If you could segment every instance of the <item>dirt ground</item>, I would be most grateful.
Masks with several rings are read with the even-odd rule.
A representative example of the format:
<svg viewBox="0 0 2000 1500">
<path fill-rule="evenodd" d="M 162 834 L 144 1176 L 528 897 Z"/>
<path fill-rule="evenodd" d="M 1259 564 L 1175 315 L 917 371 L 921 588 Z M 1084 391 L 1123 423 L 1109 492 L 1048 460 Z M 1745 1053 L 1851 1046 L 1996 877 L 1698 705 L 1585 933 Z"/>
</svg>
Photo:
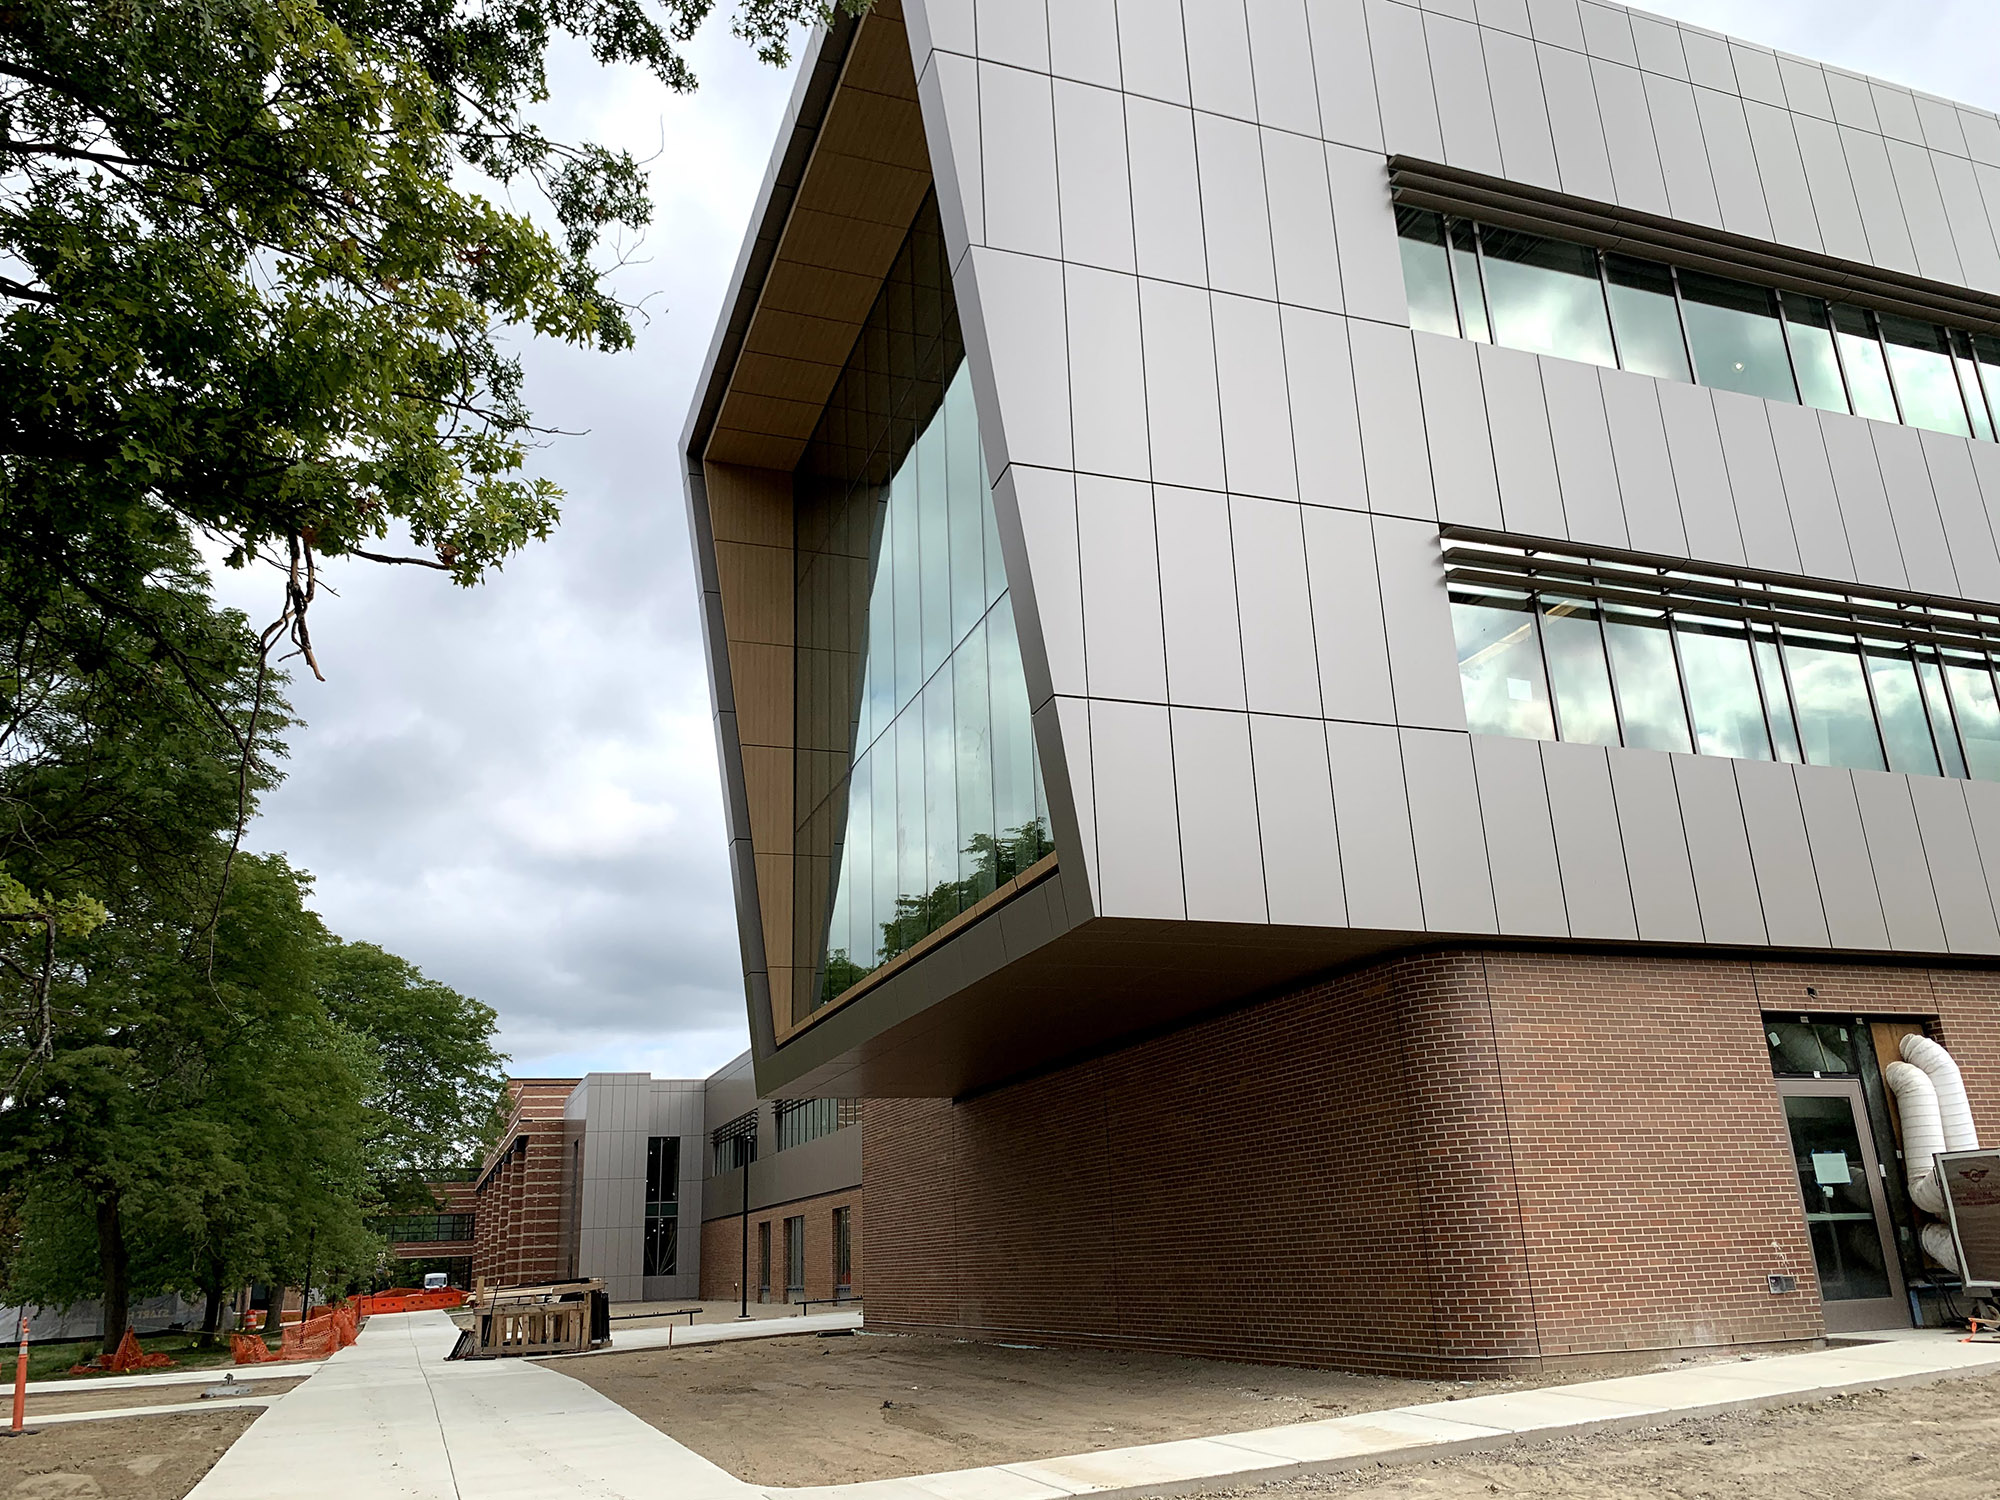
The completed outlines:
<svg viewBox="0 0 2000 1500">
<path fill-rule="evenodd" d="M 8 1500 L 70 1500 L 74 1497 L 103 1497 L 107 1500 L 181 1500 L 258 1415 L 256 1408 L 54 1425 L 22 1438 L 0 1437 L 0 1496 Z"/>
<path fill-rule="evenodd" d="M 1110 1351 L 1019 1348 L 921 1337 L 857 1335 L 765 1339 L 555 1361 L 549 1366 L 596 1389 L 705 1457 L 753 1484 L 820 1485 L 950 1470 L 1292 1423 L 1534 1384 L 1408 1380 Z"/>
<path fill-rule="evenodd" d="M 1662 1496 L 1677 1500 L 1819 1500 L 1863 1496 L 1871 1500 L 1988 1500 L 2000 1492 L 1995 1453 L 2000 1447 L 2000 1376 L 1841 1396 L 1800 1406 L 1686 1419 L 1664 1426 L 1560 1439 L 1489 1454 L 1473 1454 L 1400 1466 L 1313 1476 L 1261 1486 L 1203 1492 L 1196 1500 L 1287 1500 L 1308 1495 L 1333 1500 L 1486 1500 L 1492 1496 L 1532 1496 L 1539 1500 L 1626 1500 Z"/>
<path fill-rule="evenodd" d="M 30 1423 L 39 1415 L 199 1402 L 208 1384 L 189 1383 L 160 1384 L 157 1388 L 129 1387 L 107 1390 L 92 1390 L 86 1386 L 30 1395 L 28 1402 L 28 1416 Z M 304 1376 L 286 1380 L 237 1381 L 240 1395 L 265 1397 L 281 1395 L 300 1384 Z M 223 1384 L 223 1373 L 217 1371 L 212 1384 Z"/>
</svg>

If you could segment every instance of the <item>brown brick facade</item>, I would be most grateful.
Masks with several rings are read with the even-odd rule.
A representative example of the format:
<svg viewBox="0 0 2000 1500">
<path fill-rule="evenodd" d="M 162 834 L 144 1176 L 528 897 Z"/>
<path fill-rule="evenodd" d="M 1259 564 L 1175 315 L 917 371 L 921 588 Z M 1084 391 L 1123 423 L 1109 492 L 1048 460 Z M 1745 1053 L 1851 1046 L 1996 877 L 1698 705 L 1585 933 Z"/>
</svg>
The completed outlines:
<svg viewBox="0 0 2000 1500">
<path fill-rule="evenodd" d="M 1599 954 L 1446 952 L 1405 958 L 1305 988 L 965 1102 L 872 1100 L 864 1111 L 872 1327 L 954 1329 L 980 1336 L 1162 1348 L 1257 1360 L 1477 1375 L 1663 1350 L 1815 1339 L 1824 1331 L 1791 1150 L 1758 1019 L 1762 1009 L 1930 1018 L 1960 1061 L 1981 1126 L 2000 1131 L 2000 973 Z M 1770 1272 L 1797 1274 L 1798 1294 L 1771 1295 Z"/>
<path fill-rule="evenodd" d="M 810 1300 L 830 1299 L 835 1295 L 834 1210 L 846 1207 L 851 1213 L 851 1295 L 861 1298 L 863 1279 L 863 1191 L 858 1187 L 752 1211 L 748 1219 L 750 1300 L 759 1301 L 759 1225 L 768 1225 L 771 1245 L 771 1287 L 768 1301 L 787 1301 L 784 1281 L 785 1221 L 795 1216 L 804 1218 L 804 1296 Z M 739 1297 L 743 1236 L 741 1217 L 732 1216 L 709 1220 L 702 1225 L 701 1260 L 701 1299 L 731 1301 Z"/>
<path fill-rule="evenodd" d="M 472 1276 L 490 1286 L 533 1284 L 553 1280 L 567 1273 L 561 1262 L 564 1143 L 563 1107 L 577 1080 L 510 1080 L 514 1106 L 497 1148 L 487 1159 L 477 1190 Z"/>
</svg>

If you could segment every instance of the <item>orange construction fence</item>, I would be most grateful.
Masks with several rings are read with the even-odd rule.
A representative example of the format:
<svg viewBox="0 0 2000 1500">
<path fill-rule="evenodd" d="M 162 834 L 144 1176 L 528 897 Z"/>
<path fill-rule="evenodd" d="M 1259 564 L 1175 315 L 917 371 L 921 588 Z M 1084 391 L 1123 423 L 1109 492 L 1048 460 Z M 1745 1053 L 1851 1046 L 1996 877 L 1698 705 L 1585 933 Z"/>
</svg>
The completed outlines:
<svg viewBox="0 0 2000 1500">
<path fill-rule="evenodd" d="M 355 1305 L 349 1303 L 327 1308 L 310 1309 L 304 1321 L 283 1327 L 280 1350 L 271 1351 L 260 1336 L 239 1334 L 232 1335 L 232 1350 L 236 1364 L 319 1360 L 353 1344 L 358 1334 L 360 1315 Z"/>
<path fill-rule="evenodd" d="M 114 1352 L 109 1356 L 100 1354 L 90 1361 L 73 1366 L 70 1373 L 83 1374 L 110 1373 L 124 1374 L 135 1370 L 168 1367 L 176 1362 L 165 1354 L 147 1353 L 142 1350 L 134 1330 L 128 1327 Z"/>
<path fill-rule="evenodd" d="M 466 1293 L 447 1287 L 430 1290 L 400 1288 L 365 1294 L 355 1299 L 355 1305 L 362 1315 L 397 1313 L 431 1310 L 455 1310 L 464 1304 Z"/>
</svg>

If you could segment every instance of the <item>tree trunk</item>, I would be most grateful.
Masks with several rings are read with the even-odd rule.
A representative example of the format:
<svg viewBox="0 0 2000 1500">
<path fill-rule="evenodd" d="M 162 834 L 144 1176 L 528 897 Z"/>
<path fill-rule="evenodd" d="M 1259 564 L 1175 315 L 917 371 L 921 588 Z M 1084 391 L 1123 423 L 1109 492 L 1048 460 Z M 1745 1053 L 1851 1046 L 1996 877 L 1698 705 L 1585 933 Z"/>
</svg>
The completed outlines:
<svg viewBox="0 0 2000 1500">
<path fill-rule="evenodd" d="M 210 1256 L 207 1262 L 203 1282 L 205 1297 L 204 1317 L 198 1347 L 204 1349 L 210 1349 L 216 1346 L 223 1293 L 222 1276 L 223 1267 L 218 1257 Z"/>
<path fill-rule="evenodd" d="M 111 1191 L 102 1194 L 95 1200 L 102 1288 L 103 1348 L 107 1354 L 114 1352 L 127 1329 L 129 1298 L 129 1255 L 123 1231 L 118 1193 Z"/>
</svg>

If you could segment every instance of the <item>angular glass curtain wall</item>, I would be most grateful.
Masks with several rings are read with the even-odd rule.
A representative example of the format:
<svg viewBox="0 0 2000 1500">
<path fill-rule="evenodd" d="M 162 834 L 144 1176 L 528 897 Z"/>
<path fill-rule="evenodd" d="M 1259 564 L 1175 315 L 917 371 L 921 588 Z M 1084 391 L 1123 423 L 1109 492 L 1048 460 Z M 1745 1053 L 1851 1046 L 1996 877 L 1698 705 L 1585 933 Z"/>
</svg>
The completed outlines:
<svg viewBox="0 0 2000 1500">
<path fill-rule="evenodd" d="M 1022 666 L 934 200 L 926 201 L 850 356 L 796 475 L 797 820 L 794 901 L 795 952 L 813 956 L 792 997 L 792 1016 L 802 1019 L 1053 851 Z"/>
<path fill-rule="evenodd" d="M 1448 541 L 1445 562 L 1465 707 L 1472 732 L 1973 779 L 2000 780 L 2000 696 L 1995 676 L 2000 617 L 1904 596 L 1827 593 L 1819 586 L 1600 554 L 1520 547 L 1460 535 Z"/>
<path fill-rule="evenodd" d="M 1396 214 L 1412 328 L 1845 413 L 1994 441 L 2000 398 L 2000 338 L 1664 263 L 1401 205 Z"/>
</svg>

